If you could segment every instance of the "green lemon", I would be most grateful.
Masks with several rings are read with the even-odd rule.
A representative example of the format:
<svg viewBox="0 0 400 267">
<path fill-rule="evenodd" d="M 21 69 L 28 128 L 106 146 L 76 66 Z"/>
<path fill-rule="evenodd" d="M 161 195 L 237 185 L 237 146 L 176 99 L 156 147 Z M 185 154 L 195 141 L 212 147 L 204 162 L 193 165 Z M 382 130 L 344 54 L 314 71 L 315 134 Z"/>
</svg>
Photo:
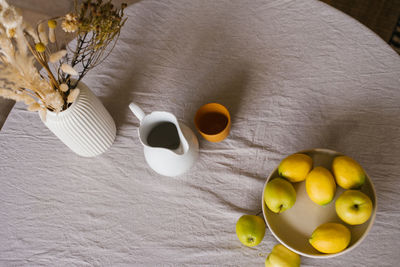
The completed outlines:
<svg viewBox="0 0 400 267">
<path fill-rule="evenodd" d="M 265 223 L 263 219 L 257 216 L 253 215 L 243 215 L 238 219 L 236 226 L 236 232 L 239 239 L 245 246 L 252 247 L 258 245 L 262 240 L 265 234 L 265 230 L 266 228 Z"/>
<path fill-rule="evenodd" d="M 293 154 L 289 156 L 282 160 L 278 168 L 279 175 L 287 179 L 291 182 L 299 182 L 305 180 L 305 179 L 307 175 L 310 171 L 312 167 L 312 160 L 310 156 L 303 154 Z"/>
<path fill-rule="evenodd" d="M 307 175 L 306 180 L 306 190 L 309 197 L 312 201 L 319 205 L 325 205 L 331 202 L 335 195 L 336 189 L 336 185 L 335 180 L 333 176 L 330 171 L 323 167 L 316 167 Z"/>
</svg>

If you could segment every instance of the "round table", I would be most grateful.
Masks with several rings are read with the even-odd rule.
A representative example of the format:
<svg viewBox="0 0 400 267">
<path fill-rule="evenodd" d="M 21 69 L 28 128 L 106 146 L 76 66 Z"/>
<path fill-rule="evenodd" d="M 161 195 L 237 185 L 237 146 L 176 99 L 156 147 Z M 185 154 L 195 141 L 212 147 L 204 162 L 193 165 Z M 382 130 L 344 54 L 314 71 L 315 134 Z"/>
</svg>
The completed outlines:
<svg viewBox="0 0 400 267">
<path fill-rule="evenodd" d="M 97 158 L 83 158 L 74 154 L 55 137 L 41 122 L 37 114 L 28 112 L 23 105 L 17 104 L 0 133 L 0 265 L 5 266 L 159 266 L 210 265 L 263 266 L 266 256 L 277 242 L 268 230 L 262 243 L 254 248 L 247 248 L 238 241 L 235 231 L 236 220 L 243 214 L 257 214 L 261 209 L 261 195 L 266 177 L 286 155 L 309 148 L 329 148 L 351 156 L 363 165 L 375 184 L 378 198 L 378 213 L 372 230 L 360 246 L 343 256 L 322 260 L 302 258 L 303 266 L 396 266 L 400 260 L 399 246 L 400 196 L 400 58 L 386 43 L 357 21 L 318 1 L 271 0 L 221 1 L 145 0 L 127 8 L 128 19 L 116 47 L 109 58 L 85 77 L 84 81 L 100 98 L 117 123 L 117 138 L 110 150 Z M 190 172 L 174 178 L 157 175 L 146 164 L 137 133 L 139 122 L 129 111 L 128 104 L 134 100 L 146 113 L 157 110 L 171 112 L 194 130 L 193 117 L 198 107 L 209 102 L 221 102 L 231 111 L 232 128 L 229 138 L 220 143 L 210 143 L 200 138 L 200 158 Z"/>
</svg>

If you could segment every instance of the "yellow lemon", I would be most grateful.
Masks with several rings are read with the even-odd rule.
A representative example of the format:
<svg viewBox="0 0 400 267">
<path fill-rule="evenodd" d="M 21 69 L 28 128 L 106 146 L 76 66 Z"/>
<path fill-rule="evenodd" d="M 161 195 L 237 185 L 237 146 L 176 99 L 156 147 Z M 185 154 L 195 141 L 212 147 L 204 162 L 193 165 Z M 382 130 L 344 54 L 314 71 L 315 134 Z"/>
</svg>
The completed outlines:
<svg viewBox="0 0 400 267">
<path fill-rule="evenodd" d="M 278 168 L 279 175 L 287 179 L 291 182 L 299 182 L 304 180 L 310 171 L 312 167 L 312 160 L 310 156 L 303 154 L 298 154 L 293 154 L 289 156 L 282 160 Z"/>
<path fill-rule="evenodd" d="M 309 243 L 317 250 L 323 253 L 337 253 L 345 249 L 349 245 L 351 238 L 351 233 L 349 229 L 345 226 L 339 223 L 326 223 L 317 227 L 312 234 L 310 240 L 309 238 Z"/>
<path fill-rule="evenodd" d="M 357 188 L 364 184 L 366 177 L 366 175 L 362 167 L 353 159 L 347 156 L 339 156 L 334 159 L 332 166 L 332 169 L 338 185 L 345 189 L 352 189 Z"/>
<path fill-rule="evenodd" d="M 336 185 L 335 180 L 333 176 L 330 171 L 323 167 L 316 167 L 307 175 L 306 180 L 306 190 L 310 199 L 314 202 L 319 205 L 325 205 L 331 202 L 335 195 L 336 189 Z"/>
</svg>

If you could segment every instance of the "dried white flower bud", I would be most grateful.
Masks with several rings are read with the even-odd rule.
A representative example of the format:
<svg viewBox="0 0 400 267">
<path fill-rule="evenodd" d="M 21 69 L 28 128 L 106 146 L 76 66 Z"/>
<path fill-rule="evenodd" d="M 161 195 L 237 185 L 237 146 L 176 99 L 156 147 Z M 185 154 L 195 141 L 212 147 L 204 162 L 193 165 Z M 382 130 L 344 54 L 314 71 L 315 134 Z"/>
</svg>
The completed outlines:
<svg viewBox="0 0 400 267">
<path fill-rule="evenodd" d="M 61 50 L 59 51 L 58 51 L 50 55 L 49 60 L 51 63 L 55 63 L 61 59 L 67 54 L 67 50 Z"/>
<path fill-rule="evenodd" d="M 46 95 L 46 99 L 45 100 L 47 104 L 48 104 L 55 109 L 56 112 L 58 112 L 61 110 L 64 103 L 64 101 L 60 93 L 55 91 L 53 93 Z"/>
<path fill-rule="evenodd" d="M 16 94 L 12 91 L 7 89 L 4 89 L 0 88 L 0 96 L 7 98 L 10 98 Z"/>
<path fill-rule="evenodd" d="M 47 110 L 46 108 L 42 108 L 39 110 L 39 114 L 42 120 L 43 121 L 45 122 L 46 120 Z"/>
<path fill-rule="evenodd" d="M 64 63 L 61 65 L 61 69 L 64 73 L 69 74 L 75 76 L 79 75 L 78 74 L 78 72 L 70 65 L 66 63 Z"/>
<path fill-rule="evenodd" d="M 71 90 L 69 96 L 68 94 L 67 103 L 73 103 L 76 99 L 80 92 L 79 88 L 74 88 L 76 89 Z"/>
<path fill-rule="evenodd" d="M 63 83 L 61 84 L 60 85 L 60 90 L 63 92 L 67 92 L 69 88 L 67 84 Z"/>
<path fill-rule="evenodd" d="M 66 32 L 75 32 L 77 29 L 78 31 L 78 23 L 77 19 L 75 15 L 71 13 L 70 13 L 65 16 L 63 21 L 61 25 L 62 29 Z"/>
<path fill-rule="evenodd" d="M 10 38 L 14 38 L 16 33 L 16 28 L 8 28 L 7 31 L 7 37 Z"/>
<path fill-rule="evenodd" d="M 48 42 L 48 38 L 46 32 L 45 25 L 44 23 L 40 23 L 38 26 L 39 37 L 42 43 L 46 46 L 47 46 Z"/>
<path fill-rule="evenodd" d="M 49 28 L 49 39 L 51 43 L 55 43 L 56 42 L 55 29 L 53 28 Z"/>
<path fill-rule="evenodd" d="M 24 22 L 24 23 L 23 27 L 24 26 L 26 33 L 27 31 L 29 35 L 33 37 L 35 43 L 39 43 L 40 41 L 36 32 L 32 27 L 31 25 Z"/>
<path fill-rule="evenodd" d="M 9 28 L 15 28 L 19 26 L 22 22 L 22 16 L 17 11 L 14 7 L 10 6 L 6 8 L 5 8 L 3 12 L 1 13 L 0 20 L 4 27 L 8 29 Z"/>
<path fill-rule="evenodd" d="M 26 105 L 30 105 L 36 102 L 36 100 L 30 96 L 28 95 L 24 95 L 23 100 Z"/>
<path fill-rule="evenodd" d="M 37 111 L 41 109 L 41 108 L 40 104 L 35 102 L 35 103 L 32 104 L 27 107 L 28 111 Z"/>
</svg>

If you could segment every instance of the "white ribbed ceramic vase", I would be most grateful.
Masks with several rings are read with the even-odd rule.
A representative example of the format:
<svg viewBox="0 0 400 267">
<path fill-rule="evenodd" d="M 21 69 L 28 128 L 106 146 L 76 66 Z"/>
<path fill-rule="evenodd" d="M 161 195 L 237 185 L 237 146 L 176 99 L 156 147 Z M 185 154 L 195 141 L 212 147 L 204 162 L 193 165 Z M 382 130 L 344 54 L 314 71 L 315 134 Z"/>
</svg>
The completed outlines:
<svg viewBox="0 0 400 267">
<path fill-rule="evenodd" d="M 78 87 L 80 92 L 77 98 L 68 109 L 58 113 L 48 111 L 45 122 L 42 120 L 45 125 L 67 146 L 78 155 L 86 157 L 93 157 L 101 154 L 107 150 L 114 142 L 116 135 L 116 127 L 114 121 L 99 99 L 93 93 L 84 83 L 79 82 Z"/>
</svg>

